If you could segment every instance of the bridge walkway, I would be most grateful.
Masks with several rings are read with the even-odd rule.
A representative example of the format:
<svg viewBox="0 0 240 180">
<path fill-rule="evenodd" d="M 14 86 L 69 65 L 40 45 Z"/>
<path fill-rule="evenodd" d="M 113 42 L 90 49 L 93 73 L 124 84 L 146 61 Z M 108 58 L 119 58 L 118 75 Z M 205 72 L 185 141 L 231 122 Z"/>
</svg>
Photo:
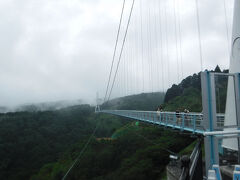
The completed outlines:
<svg viewBox="0 0 240 180">
<path fill-rule="evenodd" d="M 177 129 L 183 131 L 187 131 L 189 132 L 198 134 L 202 134 L 208 130 L 204 129 L 203 122 L 203 114 L 201 113 L 185 113 L 167 112 L 147 111 L 127 110 L 102 110 L 98 112 L 105 113 L 115 115 L 128 118 L 137 120 L 162 126 Z M 217 114 L 217 126 L 220 128 L 224 126 L 224 114 Z"/>
</svg>

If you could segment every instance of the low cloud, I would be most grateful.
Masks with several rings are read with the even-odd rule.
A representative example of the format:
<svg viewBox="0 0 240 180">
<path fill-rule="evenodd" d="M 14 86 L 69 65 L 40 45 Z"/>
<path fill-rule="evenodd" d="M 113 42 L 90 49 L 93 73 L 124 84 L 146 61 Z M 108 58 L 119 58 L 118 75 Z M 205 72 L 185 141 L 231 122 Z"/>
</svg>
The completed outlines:
<svg viewBox="0 0 240 180">
<path fill-rule="evenodd" d="M 0 106 L 13 106 L 21 104 L 69 99 L 82 99 L 90 103 L 94 103 L 97 90 L 103 96 L 104 96 L 113 50 L 122 4 L 121 0 L 114 1 L 106 0 L 50 0 L 39 0 L 35 1 L 25 0 L 21 1 L 13 0 L 8 1 L 0 0 L 0 74 Z M 133 60 L 132 64 L 138 66 L 139 75 L 133 71 L 128 73 L 135 77 L 136 85 L 132 85 L 132 89 L 127 88 L 120 76 L 118 80 L 120 85 L 115 87 L 113 96 L 125 95 L 127 90 L 131 93 L 140 92 L 142 79 L 140 59 L 143 58 L 146 66 L 145 75 L 145 91 L 150 91 L 148 72 L 149 51 L 152 55 L 153 62 L 162 64 L 155 59 L 160 58 L 160 46 L 154 42 L 157 35 L 159 44 L 160 34 L 154 33 L 154 20 L 158 21 L 156 29 L 158 33 L 162 27 L 164 69 L 164 81 L 154 87 L 155 91 L 169 86 L 167 74 L 167 57 L 165 45 L 165 40 L 164 0 L 160 1 L 162 18 L 160 22 L 156 6 L 159 0 L 153 0 L 149 3 L 144 0 L 136 1 L 133 17 L 130 27 L 123 58 L 130 54 L 129 47 L 133 47 L 132 52 Z M 218 64 L 223 68 L 228 68 L 228 54 L 226 40 L 226 29 L 223 5 L 216 0 L 199 0 L 201 32 L 201 38 L 203 49 L 203 60 L 204 68 L 212 69 Z M 183 65 L 184 77 L 200 70 L 196 63 L 199 63 L 199 53 L 197 37 L 195 4 L 190 0 L 179 0 L 180 4 L 182 43 Z M 175 42 L 174 35 L 173 0 L 168 0 L 167 4 L 169 49 L 169 56 L 171 71 L 170 84 L 177 82 Z M 143 4 L 143 34 L 144 48 L 143 57 L 141 57 L 140 26 L 139 2 Z M 148 6 L 152 9 L 150 18 L 152 23 L 149 30 L 152 34 L 151 52 L 147 47 L 147 42 L 149 38 L 147 31 L 147 21 Z M 226 1 L 227 17 L 227 26 L 230 34 L 231 28 L 233 0 Z M 131 1 L 127 1 L 123 24 L 125 28 Z M 124 73 L 124 64 L 120 64 L 119 74 Z M 154 67 L 153 72 L 158 73 L 161 68 Z M 122 28 L 120 41 L 124 35 Z M 156 76 L 153 82 L 157 82 Z M 119 89 L 125 87 L 125 90 Z"/>
</svg>

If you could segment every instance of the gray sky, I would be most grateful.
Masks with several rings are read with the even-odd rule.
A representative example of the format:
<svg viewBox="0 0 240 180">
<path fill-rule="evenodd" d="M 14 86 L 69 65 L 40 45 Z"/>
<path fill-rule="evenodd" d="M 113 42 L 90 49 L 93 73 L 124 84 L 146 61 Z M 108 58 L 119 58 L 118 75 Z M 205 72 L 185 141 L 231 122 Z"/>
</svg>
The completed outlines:
<svg viewBox="0 0 240 180">
<path fill-rule="evenodd" d="M 82 99 L 93 104 L 97 90 L 101 96 L 104 96 L 116 35 L 122 4 L 122 0 L 37 0 L 33 1 L 27 0 L 0 0 L 0 86 L 0 106 L 10 106 L 22 104 L 48 101 Z M 164 90 L 173 83 L 179 82 L 182 78 L 201 70 L 199 58 L 199 52 L 197 34 L 195 0 L 176 0 L 176 13 L 180 19 L 182 55 L 182 71 L 180 62 L 180 36 L 177 28 L 178 56 L 176 54 L 176 43 L 174 24 L 173 0 L 169 0 L 166 5 L 167 21 L 167 34 L 165 28 L 166 24 L 164 2 L 160 0 L 136 0 L 135 7 L 123 56 L 119 71 L 122 75 L 117 78 L 118 85 L 113 90 L 113 97 L 134 93 L 139 93 L 143 90 L 147 92 L 151 91 Z M 213 69 L 218 63 L 222 68 L 228 68 L 228 57 L 225 14 L 223 4 L 224 0 L 199 0 L 199 7 L 203 56 L 203 68 Z M 231 32 L 233 0 L 226 0 L 227 22 L 230 40 Z M 126 7 L 124 15 L 123 28 L 126 27 L 126 22 L 129 11 L 131 0 L 126 0 Z M 141 38 L 140 3 L 142 1 L 142 42 Z M 169 57 L 170 75 L 168 77 L 167 58 Z M 152 67 L 151 73 L 149 73 L 149 58 L 151 59 Z M 166 33 L 168 38 L 168 55 L 166 45 Z M 179 69 L 178 71 L 176 57 L 179 58 Z M 120 43 L 124 34 L 122 29 L 120 39 Z M 163 68 L 161 65 L 160 56 L 163 60 Z M 160 30 L 162 34 L 162 41 L 160 41 Z M 132 69 L 127 74 L 126 68 Z M 131 60 L 130 66 L 125 65 Z M 130 82 L 125 82 L 127 77 Z M 162 51 L 160 44 L 162 42 Z M 145 74 L 144 79 L 141 77 Z"/>
</svg>

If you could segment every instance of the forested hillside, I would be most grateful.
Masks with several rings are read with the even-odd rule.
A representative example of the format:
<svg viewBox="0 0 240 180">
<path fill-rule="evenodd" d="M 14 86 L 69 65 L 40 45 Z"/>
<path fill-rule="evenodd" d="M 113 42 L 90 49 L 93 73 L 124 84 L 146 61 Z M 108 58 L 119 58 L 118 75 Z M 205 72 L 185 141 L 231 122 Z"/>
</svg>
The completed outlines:
<svg viewBox="0 0 240 180">
<path fill-rule="evenodd" d="M 73 144 L 83 140 L 88 137 L 98 122 L 101 122 L 98 131 L 96 132 L 96 136 L 103 137 L 111 136 L 115 129 L 123 125 L 125 122 L 118 119 L 119 118 L 105 116 L 97 117 L 94 112 L 94 108 L 87 105 L 80 105 L 67 108 L 56 111 L 34 112 L 24 112 L 0 114 L 0 154 L 1 158 L 0 165 L 0 179 L 29 179 L 32 174 L 37 173 L 42 166 L 47 163 L 56 161 L 67 148 Z"/>
<path fill-rule="evenodd" d="M 29 179 L 32 175 L 37 173 L 45 164 L 56 162 L 69 147 L 74 146 L 75 143 L 84 143 L 96 126 L 96 124 L 100 124 L 96 132 L 95 137 L 101 138 L 102 137 L 111 137 L 114 132 L 125 124 L 130 122 L 120 118 L 107 115 L 99 115 L 94 113 L 94 108 L 89 105 L 79 105 L 58 110 L 50 111 L 17 112 L 13 113 L 0 114 L 0 153 L 1 157 L 0 166 L 0 179 Z M 156 93 L 143 95 L 140 101 L 145 102 L 150 100 L 149 104 L 151 104 L 151 99 L 156 99 Z M 136 96 L 130 96 L 125 99 L 129 100 L 122 105 L 118 105 L 118 107 L 123 107 L 131 102 L 135 102 Z M 141 107 L 147 107 L 147 104 L 138 103 L 134 105 L 136 108 Z M 162 104 L 163 95 L 157 101 Z"/>
<path fill-rule="evenodd" d="M 101 108 L 105 109 L 109 109 L 130 110 L 146 110 L 153 111 L 163 102 L 165 94 L 161 92 L 154 92 L 152 93 L 144 93 L 135 95 L 127 96 L 121 98 L 117 98 L 109 101 L 101 106 Z"/>
<path fill-rule="evenodd" d="M 193 74 L 192 76 L 189 76 L 184 79 L 177 86 L 176 84 L 172 85 L 172 87 L 167 90 L 164 100 L 164 105 L 163 103 L 164 110 L 169 111 L 176 111 L 176 109 L 182 111 L 186 109 L 190 110 L 190 112 L 202 112 L 201 81 L 200 73 L 197 74 Z M 217 111 L 223 113 L 225 110 L 226 97 L 227 83 L 227 79 L 226 77 L 222 77 L 216 76 L 215 79 L 216 96 L 217 102 Z M 210 72 L 226 73 L 229 71 L 227 70 L 223 70 L 222 72 L 218 65 L 215 69 L 215 70 Z"/>
<path fill-rule="evenodd" d="M 179 133 L 159 128 L 151 125 L 143 124 L 136 126 L 135 123 L 130 123 L 122 129 L 123 133 L 118 138 L 100 139 L 93 139 L 84 153 L 69 174 L 66 179 L 79 180 L 79 179 L 88 180 L 94 179 L 95 180 L 122 180 L 124 179 L 131 180 L 140 179 L 138 180 L 151 179 L 161 179 L 164 175 L 166 165 L 169 161 L 170 150 L 173 153 L 177 153 L 192 142 L 192 139 L 185 135 L 179 136 Z M 57 162 L 48 164 L 41 169 L 38 174 L 34 175 L 31 180 L 40 180 L 61 179 L 67 171 L 67 170 L 72 164 L 84 146 L 85 142 L 81 142 L 70 148 Z"/>
<path fill-rule="evenodd" d="M 104 114 L 98 114 L 94 113 L 94 108 L 89 105 L 80 105 L 52 111 L 21 112 L 0 114 L 0 154 L 1 158 L 0 165 L 0 179 L 15 180 L 19 179 L 44 180 L 57 180 L 62 178 L 74 161 L 79 155 L 89 137 L 95 128 L 97 127 L 95 135 L 91 139 L 90 143 L 82 154 L 80 159 L 71 171 L 66 179 L 92 179 L 96 180 L 115 179 L 161 179 L 164 175 L 165 165 L 170 161 L 168 157 L 170 153 L 176 154 L 194 140 L 189 136 L 185 136 L 180 134 L 171 129 L 166 129 L 151 125 L 142 123 L 136 123 L 132 120 Z M 105 104 L 100 108 L 147 110 L 155 110 L 158 105 L 162 104 L 165 110 L 174 111 L 179 108 L 182 111 L 185 107 L 191 111 L 201 112 L 201 95 L 200 74 L 195 74 L 183 80 L 180 84 L 172 86 L 166 93 L 165 98 L 163 93 L 146 93 L 114 99 Z M 218 86 L 224 89 L 219 93 L 219 97 L 225 96 L 227 82 L 223 79 L 219 79 Z M 219 98 L 221 102 L 220 110 L 224 109 L 224 101 Z M 220 68 L 214 70 L 220 72 Z"/>
</svg>

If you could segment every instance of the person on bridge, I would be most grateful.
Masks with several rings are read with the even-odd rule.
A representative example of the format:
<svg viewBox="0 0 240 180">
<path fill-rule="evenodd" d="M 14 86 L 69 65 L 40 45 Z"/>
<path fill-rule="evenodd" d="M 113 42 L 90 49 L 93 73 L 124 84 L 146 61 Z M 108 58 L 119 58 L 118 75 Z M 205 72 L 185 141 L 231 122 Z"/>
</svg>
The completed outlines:
<svg viewBox="0 0 240 180">
<path fill-rule="evenodd" d="M 189 124 L 189 120 L 188 116 L 189 110 L 188 109 L 184 109 L 184 122 L 187 127 Z"/>
<path fill-rule="evenodd" d="M 157 118 L 160 122 L 161 121 L 160 116 L 160 110 L 161 112 L 160 107 L 160 105 L 157 109 Z"/>
<path fill-rule="evenodd" d="M 161 122 L 163 117 L 163 116 L 164 115 L 159 112 L 163 112 L 163 108 L 162 105 L 159 105 L 157 112 L 158 110 L 157 114 L 158 112 L 158 117 L 160 118 L 158 118 Z"/>
<path fill-rule="evenodd" d="M 180 112 L 177 108 L 176 113 L 176 121 L 177 125 L 181 124 L 180 113 Z"/>
<path fill-rule="evenodd" d="M 162 104 L 161 106 L 160 104 L 159 109 L 162 113 L 163 109 Z"/>
</svg>

